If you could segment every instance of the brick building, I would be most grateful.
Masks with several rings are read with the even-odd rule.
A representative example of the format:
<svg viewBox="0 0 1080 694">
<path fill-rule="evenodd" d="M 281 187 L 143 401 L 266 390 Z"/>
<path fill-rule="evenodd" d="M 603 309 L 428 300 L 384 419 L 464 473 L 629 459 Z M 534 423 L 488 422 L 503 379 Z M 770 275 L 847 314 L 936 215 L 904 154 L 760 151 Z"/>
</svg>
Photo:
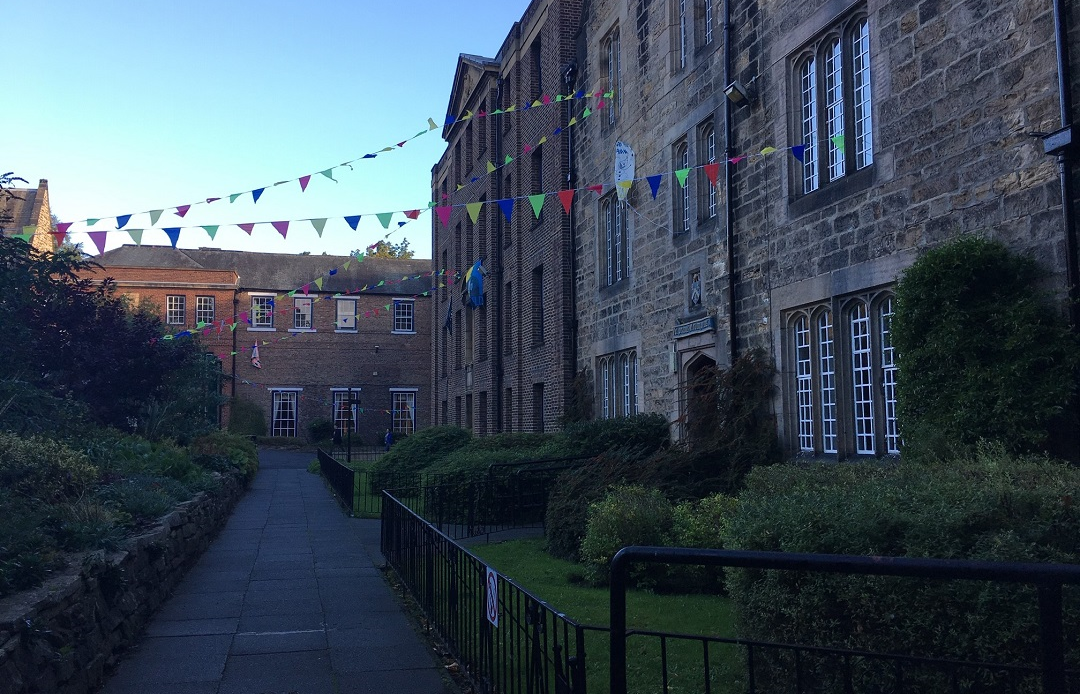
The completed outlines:
<svg viewBox="0 0 1080 694">
<path fill-rule="evenodd" d="M 447 113 L 472 116 L 446 123 L 442 133 L 448 147 L 432 172 L 433 201 L 454 208 L 445 225 L 433 214 L 433 268 L 457 271 L 460 283 L 441 292 L 432 319 L 434 384 L 431 401 L 438 422 L 465 426 L 481 434 L 503 431 L 544 431 L 556 428 L 575 370 L 572 227 L 562 209 L 547 209 L 537 218 L 524 196 L 565 188 L 569 170 L 569 138 L 550 137 L 573 117 L 574 101 L 531 107 L 540 97 L 567 93 L 565 77 L 574 57 L 573 32 L 579 17 L 580 0 L 534 0 L 511 30 L 494 58 L 460 55 Z M 473 306 L 462 298 L 460 277 L 480 258 L 486 272 L 483 306 Z M 516 200 L 508 221 L 497 201 Z M 483 202 L 475 220 L 463 205 Z M 449 312 L 452 333 L 444 327 Z"/>
<path fill-rule="evenodd" d="M 4 195 L 0 196 L 0 234 L 7 236 L 21 235 L 25 233 L 31 234 L 29 241 L 33 247 L 41 251 L 51 251 L 56 249 L 56 241 L 52 233 L 51 212 L 47 179 L 40 179 L 37 188 L 16 188 L 6 189 Z"/>
<path fill-rule="evenodd" d="M 121 292 L 158 307 L 171 334 L 193 331 L 209 353 L 220 356 L 226 394 L 250 401 L 265 413 L 269 435 L 307 437 L 307 427 L 317 419 L 334 419 L 341 429 L 348 426 L 350 408 L 354 435 L 367 444 L 380 443 L 387 427 L 404 434 L 430 423 L 430 300 L 423 294 L 434 287 L 427 260 L 367 258 L 360 262 L 346 256 L 271 254 L 210 249 L 188 250 L 148 246 L 123 246 L 100 255 L 98 275 L 113 277 Z M 251 350 L 258 343 L 261 369 L 252 365 Z M 347 405 L 350 387 L 360 404 Z"/>
<path fill-rule="evenodd" d="M 580 183 L 610 183 L 615 141 L 620 140 L 635 148 L 638 179 L 624 204 L 610 194 L 575 198 L 576 301 L 580 326 L 578 367 L 592 373 L 598 417 L 641 411 L 665 413 L 674 424 L 694 419 L 688 385 L 702 366 L 727 364 L 752 346 L 767 349 L 780 371 L 774 406 L 782 441 L 789 453 L 841 458 L 898 452 L 895 411 L 896 368 L 888 334 L 896 278 L 922 251 L 965 233 L 993 238 L 1035 258 L 1049 274 L 1047 285 L 1062 296 L 1076 289 L 1076 230 L 1063 210 L 1062 182 L 1076 178 L 1075 165 L 1060 175 L 1040 136 L 1068 124 L 1075 112 L 1058 82 L 1080 86 L 1055 51 L 1055 8 L 1053 2 L 1004 3 L 877 0 L 814 0 L 797 4 L 778 0 L 585 0 L 582 5 L 578 84 L 614 89 L 619 96 L 605 118 L 591 118 L 578 130 L 572 160 Z M 1062 43 L 1077 53 L 1078 9 L 1065 3 L 1072 37 Z M 664 174 L 655 199 L 643 177 Z M 685 189 L 672 172 L 689 169 Z M 715 186 L 708 176 L 710 162 L 719 164 Z"/>
</svg>

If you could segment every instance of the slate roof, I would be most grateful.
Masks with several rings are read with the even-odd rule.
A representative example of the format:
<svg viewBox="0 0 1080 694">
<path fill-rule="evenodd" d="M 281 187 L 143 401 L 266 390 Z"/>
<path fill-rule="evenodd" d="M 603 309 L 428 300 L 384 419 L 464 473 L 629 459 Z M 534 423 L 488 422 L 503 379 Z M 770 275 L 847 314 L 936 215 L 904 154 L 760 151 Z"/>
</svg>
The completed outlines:
<svg viewBox="0 0 1080 694">
<path fill-rule="evenodd" d="M 326 255 L 304 255 L 211 249 L 175 249 L 170 247 L 126 245 L 106 252 L 95 260 L 105 268 L 113 266 L 149 268 L 234 270 L 238 276 L 241 290 L 285 292 L 301 287 L 323 277 L 322 293 L 343 293 L 367 286 L 372 287 L 364 293 L 402 296 L 420 294 L 433 286 L 432 277 L 426 276 L 414 280 L 415 275 L 431 272 L 430 259 L 407 259 L 365 258 L 361 263 L 353 259 L 348 270 L 342 269 L 350 256 Z M 377 288 L 378 281 L 390 281 L 395 282 Z M 329 275 L 330 270 L 337 270 L 336 275 Z M 402 283 L 404 276 L 411 277 Z M 318 291 L 313 285 L 311 292 Z"/>
<path fill-rule="evenodd" d="M 23 226 L 37 225 L 37 219 L 34 213 L 40 187 L 34 188 L 21 188 L 9 189 L 13 195 L 0 197 L 0 229 L 9 234 L 22 234 Z"/>
</svg>

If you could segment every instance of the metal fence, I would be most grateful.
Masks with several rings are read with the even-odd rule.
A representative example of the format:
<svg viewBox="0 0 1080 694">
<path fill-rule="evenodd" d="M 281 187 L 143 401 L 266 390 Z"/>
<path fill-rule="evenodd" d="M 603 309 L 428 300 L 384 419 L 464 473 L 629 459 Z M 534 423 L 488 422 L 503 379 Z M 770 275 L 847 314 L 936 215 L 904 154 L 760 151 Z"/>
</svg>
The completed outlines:
<svg viewBox="0 0 1080 694">
<path fill-rule="evenodd" d="M 383 493 L 381 547 L 387 562 L 424 611 L 431 628 L 439 635 L 478 693 L 585 694 L 585 629 L 505 577 L 489 574 L 485 564 L 388 492 Z"/>
<path fill-rule="evenodd" d="M 660 673 L 651 673 L 655 691 L 671 691 L 668 653 L 675 647 L 698 651 L 700 658 L 695 690 L 709 693 L 718 689 L 713 665 L 723 648 L 739 650 L 744 667 L 738 690 L 748 692 L 839 692 L 849 694 L 857 691 L 920 692 L 1041 692 L 1045 694 L 1080 692 L 1080 672 L 1066 670 L 1063 613 L 1063 585 L 1080 585 L 1080 566 L 907 558 L 876 557 L 654 547 L 631 547 L 620 550 L 611 563 L 610 622 L 610 694 L 627 694 L 629 643 L 638 654 L 649 642 L 660 650 Z M 902 577 L 937 581 L 948 580 L 981 581 L 1032 585 L 1037 589 L 1037 620 L 1040 635 L 1038 664 L 976 662 L 723 638 L 670 634 L 627 629 L 626 598 L 630 565 L 637 563 L 682 564 L 809 572 Z"/>
<path fill-rule="evenodd" d="M 317 453 L 321 472 L 328 482 L 343 505 L 350 510 L 352 515 L 357 515 L 358 511 L 355 504 L 356 499 L 357 475 L 356 471 L 339 462 L 333 457 L 321 449 L 317 449 Z"/>
</svg>

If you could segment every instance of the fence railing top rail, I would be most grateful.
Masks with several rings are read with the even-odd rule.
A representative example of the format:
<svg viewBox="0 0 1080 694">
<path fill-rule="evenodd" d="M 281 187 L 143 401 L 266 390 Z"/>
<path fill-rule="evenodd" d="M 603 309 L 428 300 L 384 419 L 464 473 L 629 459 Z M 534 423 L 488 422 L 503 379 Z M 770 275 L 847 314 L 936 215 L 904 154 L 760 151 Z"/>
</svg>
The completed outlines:
<svg viewBox="0 0 1080 694">
<path fill-rule="evenodd" d="M 613 574 L 625 564 L 640 561 L 768 569 L 942 579 L 987 580 L 1037 584 L 1080 584 L 1080 565 L 982 561 L 927 558 L 793 553 L 765 551 L 700 549 L 632 546 L 621 549 L 612 560 L 611 566 Z"/>
</svg>

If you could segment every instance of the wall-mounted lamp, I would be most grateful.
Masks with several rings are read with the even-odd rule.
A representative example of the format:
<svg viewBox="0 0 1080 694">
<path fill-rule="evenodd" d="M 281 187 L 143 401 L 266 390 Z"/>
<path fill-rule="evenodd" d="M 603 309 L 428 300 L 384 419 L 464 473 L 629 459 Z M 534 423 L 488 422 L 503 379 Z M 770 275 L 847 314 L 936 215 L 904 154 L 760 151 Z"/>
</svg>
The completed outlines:
<svg viewBox="0 0 1080 694">
<path fill-rule="evenodd" d="M 743 85 L 739 80 L 734 80 L 724 90 L 726 96 L 732 103 L 739 106 L 752 104 L 753 96 L 752 87 L 754 80 L 751 80 L 750 86 Z"/>
</svg>

